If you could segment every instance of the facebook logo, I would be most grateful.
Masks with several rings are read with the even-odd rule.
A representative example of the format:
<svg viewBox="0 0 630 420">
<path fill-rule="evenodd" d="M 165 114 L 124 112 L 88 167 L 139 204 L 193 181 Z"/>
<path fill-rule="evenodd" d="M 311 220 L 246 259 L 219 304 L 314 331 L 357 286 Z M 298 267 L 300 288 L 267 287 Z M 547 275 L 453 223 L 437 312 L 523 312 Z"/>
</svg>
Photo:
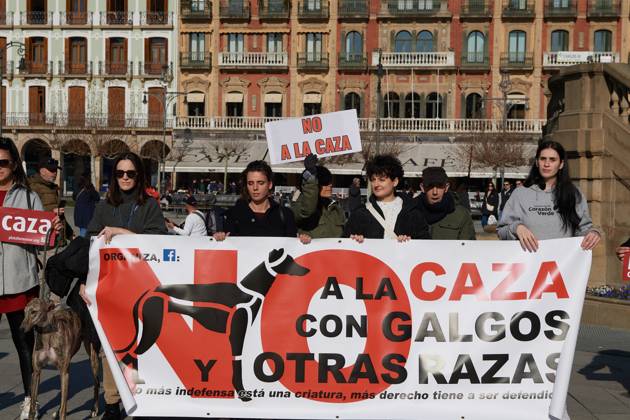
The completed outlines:
<svg viewBox="0 0 630 420">
<path fill-rule="evenodd" d="M 173 262 L 177 261 L 176 249 L 163 249 L 163 261 L 166 262 Z"/>
</svg>

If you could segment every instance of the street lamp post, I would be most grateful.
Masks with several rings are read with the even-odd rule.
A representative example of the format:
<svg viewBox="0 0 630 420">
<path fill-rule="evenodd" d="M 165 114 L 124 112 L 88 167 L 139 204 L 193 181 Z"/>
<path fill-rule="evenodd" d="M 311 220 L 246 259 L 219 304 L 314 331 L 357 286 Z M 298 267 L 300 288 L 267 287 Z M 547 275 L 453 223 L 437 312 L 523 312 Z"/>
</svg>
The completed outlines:
<svg viewBox="0 0 630 420">
<path fill-rule="evenodd" d="M 4 89 L 3 83 L 5 66 L 8 61 L 6 59 L 6 53 L 10 48 L 15 47 L 20 60 L 18 68 L 21 72 L 25 67 L 24 57 L 25 53 L 25 44 L 21 42 L 15 41 L 11 42 L 7 43 L 4 47 L 0 48 L 0 97 L 2 94 L 2 89 Z M 3 136 L 3 120 L 2 116 L 3 112 L 2 105 L 2 98 L 0 98 L 0 140 Z"/>
<path fill-rule="evenodd" d="M 378 48 L 378 63 L 376 67 L 377 84 L 376 89 L 377 102 L 376 107 L 376 142 L 375 146 L 377 156 L 380 152 L 380 130 L 381 120 L 380 122 L 381 114 L 382 90 L 381 85 L 381 81 L 384 74 L 382 62 L 382 50 Z"/>
</svg>

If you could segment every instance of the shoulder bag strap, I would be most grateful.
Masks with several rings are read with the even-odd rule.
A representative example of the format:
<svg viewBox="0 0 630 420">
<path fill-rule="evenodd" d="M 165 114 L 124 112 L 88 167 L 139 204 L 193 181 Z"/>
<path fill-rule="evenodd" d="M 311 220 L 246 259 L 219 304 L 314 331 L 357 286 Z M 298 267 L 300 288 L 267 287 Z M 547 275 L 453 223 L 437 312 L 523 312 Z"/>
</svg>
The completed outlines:
<svg viewBox="0 0 630 420">
<path fill-rule="evenodd" d="M 379 223 L 383 228 L 385 233 L 385 237 L 388 238 L 386 237 L 396 238 L 397 236 L 394 231 L 386 226 L 386 222 L 384 218 L 380 215 L 374 207 L 371 202 L 367 202 L 366 207 L 368 210 L 372 215 Z"/>
</svg>

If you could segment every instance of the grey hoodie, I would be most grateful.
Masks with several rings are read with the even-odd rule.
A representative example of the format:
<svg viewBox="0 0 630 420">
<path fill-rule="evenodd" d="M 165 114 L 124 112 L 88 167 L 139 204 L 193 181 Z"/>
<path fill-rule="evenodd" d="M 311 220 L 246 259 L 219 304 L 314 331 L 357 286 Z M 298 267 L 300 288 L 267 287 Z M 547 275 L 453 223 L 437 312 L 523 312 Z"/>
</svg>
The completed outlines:
<svg viewBox="0 0 630 420">
<path fill-rule="evenodd" d="M 576 204 L 576 212 L 581 221 L 575 233 L 564 229 L 560 214 L 554 210 L 553 191 L 543 191 L 536 184 L 529 187 L 518 187 L 512 194 L 506 204 L 497 227 L 497 232 L 500 239 L 505 240 L 517 240 L 516 231 L 518 225 L 523 224 L 533 233 L 538 240 L 562 238 L 577 236 L 583 236 L 591 230 L 597 231 L 601 235 L 600 230 L 594 227 L 589 212 L 586 197 L 578 190 L 580 198 Z"/>
</svg>

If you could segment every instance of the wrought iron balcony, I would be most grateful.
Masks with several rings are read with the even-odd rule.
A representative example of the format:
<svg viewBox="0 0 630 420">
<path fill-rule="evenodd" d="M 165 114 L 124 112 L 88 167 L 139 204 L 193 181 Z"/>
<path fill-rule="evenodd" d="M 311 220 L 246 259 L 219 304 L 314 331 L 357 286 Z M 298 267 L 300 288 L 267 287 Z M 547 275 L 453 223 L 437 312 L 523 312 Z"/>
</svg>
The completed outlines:
<svg viewBox="0 0 630 420">
<path fill-rule="evenodd" d="M 416 18 L 437 16 L 445 13 L 450 16 L 447 5 L 447 1 L 443 0 L 427 0 L 419 2 L 417 0 L 413 1 L 407 0 L 385 0 L 381 2 L 381 9 L 380 16 L 384 16 L 392 18 L 398 17 L 401 18 Z"/>
<path fill-rule="evenodd" d="M 535 4 L 533 0 L 504 0 L 502 12 L 502 19 L 533 19 L 535 16 Z"/>
<path fill-rule="evenodd" d="M 342 53 L 338 58 L 338 68 L 342 70 L 367 70 L 367 59 L 365 54 Z"/>
<path fill-rule="evenodd" d="M 220 6 L 220 18 L 223 20 L 250 20 L 250 6 L 248 0 L 237 0 L 235 1 L 227 1 L 223 2 Z"/>
<path fill-rule="evenodd" d="M 58 73 L 60 76 L 71 77 L 91 77 L 93 73 L 92 68 L 93 68 L 92 61 L 85 63 L 77 63 L 69 61 L 58 61 Z"/>
<path fill-rule="evenodd" d="M 558 18 L 565 19 L 567 18 L 574 19 L 577 17 L 577 6 L 575 0 L 566 0 L 559 2 L 556 0 L 547 0 L 545 6 L 544 13 L 544 17 L 548 19 Z"/>
<path fill-rule="evenodd" d="M 549 52 L 543 54 L 543 67 L 561 67 L 587 63 L 620 63 L 620 54 L 617 52 L 604 52 L 582 51 L 560 51 L 558 52 Z"/>
<path fill-rule="evenodd" d="M 180 52 L 180 68 L 186 70 L 211 70 L 212 66 L 212 56 L 210 52 Z"/>
<path fill-rule="evenodd" d="M 24 68 L 20 70 L 19 74 L 23 76 L 46 77 L 52 77 L 53 71 L 53 61 L 45 62 L 37 62 L 30 60 L 24 60 Z"/>
<path fill-rule="evenodd" d="M 590 0 L 588 4 L 587 17 L 591 19 L 601 18 L 606 19 L 615 19 L 621 16 L 620 6 L 620 2 L 617 0 Z"/>
<path fill-rule="evenodd" d="M 369 19 L 369 2 L 366 0 L 339 0 L 338 7 L 338 17 L 342 19 Z"/>
<path fill-rule="evenodd" d="M 133 12 L 117 11 L 108 11 L 106 12 L 101 12 L 100 17 L 100 25 L 123 26 L 133 26 Z"/>
<path fill-rule="evenodd" d="M 503 70 L 533 70 L 533 53 L 517 52 L 510 52 L 502 54 L 501 58 L 500 67 Z"/>
<path fill-rule="evenodd" d="M 172 77 L 173 73 L 173 63 L 168 63 L 156 62 L 154 63 L 138 62 L 138 75 L 145 77 L 161 77 L 165 76 L 168 78 Z"/>
<path fill-rule="evenodd" d="M 297 55 L 298 63 L 298 69 L 303 70 L 317 70 L 328 71 L 329 67 L 329 57 L 328 53 L 299 52 Z"/>
<path fill-rule="evenodd" d="M 197 20 L 208 20 L 212 19 L 212 4 L 210 0 L 198 1 L 182 0 L 180 10 L 182 19 Z"/>
<path fill-rule="evenodd" d="M 110 77 L 114 78 L 131 77 L 133 70 L 133 61 L 126 62 L 122 62 L 100 61 L 98 75 L 104 77 Z"/>
<path fill-rule="evenodd" d="M 260 19 L 269 20 L 283 20 L 289 18 L 289 3 L 285 0 L 259 0 L 259 15 Z"/>
<path fill-rule="evenodd" d="M 157 118 L 160 120 L 159 127 L 153 127 L 151 123 L 153 120 L 149 115 L 141 114 L 110 113 L 110 114 L 99 113 L 79 114 L 70 114 L 66 112 L 58 112 L 36 113 L 27 112 L 23 113 L 5 113 L 5 127 L 24 128 L 28 129 L 34 126 L 41 126 L 70 127 L 74 128 L 83 127 L 87 129 L 110 128 L 135 128 L 162 129 L 161 116 Z M 166 126 L 169 130 L 175 121 L 168 118 Z"/>
<path fill-rule="evenodd" d="M 78 26 L 89 25 L 92 20 L 93 12 L 77 12 L 73 11 L 67 12 L 60 12 L 60 24 L 64 26 Z"/>
<path fill-rule="evenodd" d="M 462 55 L 460 67 L 464 69 L 475 70 L 487 70 L 490 66 L 489 55 L 482 53 L 469 52 Z"/>
<path fill-rule="evenodd" d="M 0 27 L 3 26 L 11 27 L 13 25 L 14 21 L 14 12 L 9 12 L 1 11 L 0 14 Z"/>
<path fill-rule="evenodd" d="M 172 12 L 155 12 L 150 11 L 146 12 L 140 12 L 140 24 L 143 26 L 172 26 L 174 13 Z"/>
<path fill-rule="evenodd" d="M 488 0 L 463 0 L 461 7 L 460 14 L 461 18 L 474 19 L 491 19 L 492 15 L 490 5 Z"/>
<path fill-rule="evenodd" d="M 32 11 L 28 12 L 20 12 L 20 25 L 32 25 L 36 26 L 41 25 L 48 25 L 52 24 L 52 12 L 40 11 Z"/>
<path fill-rule="evenodd" d="M 382 66 L 386 68 L 431 68 L 438 67 L 442 68 L 455 66 L 455 59 L 454 52 L 429 52 L 425 53 L 415 52 L 404 53 L 396 52 L 382 52 L 380 58 Z M 379 51 L 373 51 L 371 65 L 374 66 L 378 65 L 379 59 Z"/>
<path fill-rule="evenodd" d="M 275 53 L 257 52 L 221 52 L 219 55 L 219 66 L 227 68 L 230 67 L 288 67 L 288 56 L 286 52 Z"/>
<path fill-rule="evenodd" d="M 324 20 L 329 18 L 329 0 L 304 0 L 299 3 L 298 10 L 298 19 L 303 20 Z"/>
</svg>

